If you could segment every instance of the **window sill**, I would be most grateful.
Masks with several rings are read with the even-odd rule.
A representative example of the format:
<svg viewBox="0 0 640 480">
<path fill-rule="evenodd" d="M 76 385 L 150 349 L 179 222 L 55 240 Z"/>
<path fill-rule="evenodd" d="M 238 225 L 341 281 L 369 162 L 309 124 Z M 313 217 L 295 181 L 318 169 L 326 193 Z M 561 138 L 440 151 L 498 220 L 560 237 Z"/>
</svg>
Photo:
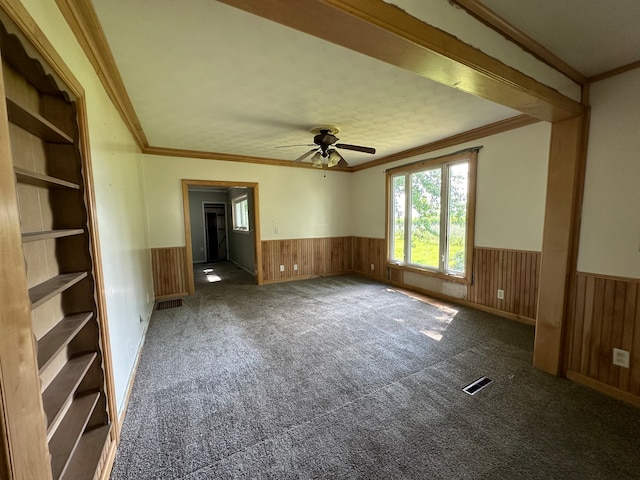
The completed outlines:
<svg viewBox="0 0 640 480">
<path fill-rule="evenodd" d="M 386 262 L 387 267 L 409 272 L 416 273 L 445 280 L 450 282 L 467 285 L 472 284 L 469 278 L 464 276 L 444 273 L 431 270 L 428 269 L 406 264 L 399 262 Z"/>
</svg>

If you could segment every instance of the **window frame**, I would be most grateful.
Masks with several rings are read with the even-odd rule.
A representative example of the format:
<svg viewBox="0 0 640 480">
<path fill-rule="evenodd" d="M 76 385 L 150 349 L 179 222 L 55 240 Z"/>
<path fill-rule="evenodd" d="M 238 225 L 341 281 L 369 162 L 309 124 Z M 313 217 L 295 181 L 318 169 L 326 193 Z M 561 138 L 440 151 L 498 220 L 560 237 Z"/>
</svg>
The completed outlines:
<svg viewBox="0 0 640 480">
<path fill-rule="evenodd" d="M 471 284 L 472 275 L 474 239 L 478 148 L 474 148 L 459 152 L 434 158 L 422 160 L 386 170 L 386 228 L 387 266 L 406 271 L 415 272 L 459 283 Z M 410 174 L 439 168 L 445 170 L 445 166 L 454 165 L 465 161 L 468 162 L 467 212 L 465 230 L 465 250 L 466 254 L 464 274 L 452 271 L 448 272 L 441 269 L 442 261 L 440 261 L 437 269 L 393 259 L 394 238 L 393 179 L 401 175 L 406 175 L 405 186 Z M 440 220 L 441 230 L 445 234 L 440 236 L 440 255 L 446 254 L 446 247 L 443 251 L 448 233 L 448 204 L 443 202 L 444 197 L 448 197 L 449 183 L 444 184 L 444 175 L 441 193 L 441 207 L 442 211 Z M 405 227 L 405 249 L 407 248 L 406 239 L 409 233 Z"/>
<path fill-rule="evenodd" d="M 250 233 L 249 204 L 248 194 L 245 193 L 232 198 L 231 200 L 232 220 L 232 229 L 234 232 L 245 233 Z M 237 207 L 244 203 L 246 206 L 246 227 L 239 224 L 237 216 Z"/>
</svg>

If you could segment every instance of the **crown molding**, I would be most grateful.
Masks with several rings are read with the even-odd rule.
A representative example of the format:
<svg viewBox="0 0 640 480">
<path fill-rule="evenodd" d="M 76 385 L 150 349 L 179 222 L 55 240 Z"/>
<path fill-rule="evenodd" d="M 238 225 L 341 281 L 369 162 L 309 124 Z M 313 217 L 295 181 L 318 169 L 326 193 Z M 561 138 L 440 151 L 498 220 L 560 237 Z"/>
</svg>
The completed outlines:
<svg viewBox="0 0 640 480">
<path fill-rule="evenodd" d="M 436 141 L 420 146 L 409 149 L 362 164 L 352 167 L 352 171 L 356 172 L 362 170 L 371 168 L 434 151 L 439 150 L 482 138 L 519 128 L 539 122 L 541 120 L 525 115 L 521 115 L 480 127 Z"/>
<path fill-rule="evenodd" d="M 237 162 L 286 167 L 303 168 L 310 168 L 320 170 L 309 163 L 295 162 L 287 160 L 242 155 L 216 152 L 201 151 L 185 149 L 179 149 L 164 147 L 149 146 L 143 149 L 143 153 L 152 155 L 199 159 Z M 352 167 L 344 167 L 334 167 L 321 169 L 324 170 L 337 171 L 344 172 L 352 172 Z"/>
<path fill-rule="evenodd" d="M 608 78 L 639 68 L 640 68 L 640 60 L 602 73 L 591 77 L 588 79 L 589 83 L 592 83 Z"/>
<path fill-rule="evenodd" d="M 450 2 L 458 6 L 475 18 L 502 35 L 508 40 L 519 46 L 547 65 L 555 69 L 580 85 L 584 85 L 588 80 L 583 74 L 576 70 L 538 42 L 514 26 L 506 20 L 477 0 L 450 0 Z"/>
<path fill-rule="evenodd" d="M 102 28 L 90 0 L 56 0 L 57 5 L 97 74 L 106 92 L 141 150 L 148 146 L 148 141 L 127 92 Z"/>
</svg>

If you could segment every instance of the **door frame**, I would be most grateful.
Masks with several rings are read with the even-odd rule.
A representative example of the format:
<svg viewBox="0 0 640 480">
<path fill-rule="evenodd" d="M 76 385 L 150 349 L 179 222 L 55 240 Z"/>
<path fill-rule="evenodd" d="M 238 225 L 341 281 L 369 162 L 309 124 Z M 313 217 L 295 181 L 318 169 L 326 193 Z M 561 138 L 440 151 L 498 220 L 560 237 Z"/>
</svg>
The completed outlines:
<svg viewBox="0 0 640 480">
<path fill-rule="evenodd" d="M 192 296 L 195 292 L 195 288 L 193 264 L 193 255 L 191 239 L 190 214 L 189 187 L 219 187 L 230 188 L 237 187 L 253 189 L 254 229 L 255 242 L 254 246 L 255 252 L 255 277 L 257 286 L 263 284 L 262 258 L 260 232 L 259 199 L 259 184 L 255 182 L 211 181 L 213 180 L 182 179 L 183 214 L 186 254 L 186 280 L 188 292 Z"/>
</svg>

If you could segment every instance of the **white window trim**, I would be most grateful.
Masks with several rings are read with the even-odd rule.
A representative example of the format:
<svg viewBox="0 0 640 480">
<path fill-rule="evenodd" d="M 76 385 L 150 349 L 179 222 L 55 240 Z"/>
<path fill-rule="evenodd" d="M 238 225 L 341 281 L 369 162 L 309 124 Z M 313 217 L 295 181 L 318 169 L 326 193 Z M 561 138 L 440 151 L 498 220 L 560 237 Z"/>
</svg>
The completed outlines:
<svg viewBox="0 0 640 480">
<path fill-rule="evenodd" d="M 249 233 L 250 231 L 249 210 L 248 197 L 247 193 L 236 197 L 232 198 L 231 202 L 232 206 L 232 228 L 234 232 L 241 233 Z M 246 220 L 247 224 L 245 228 L 245 226 L 238 226 L 238 222 L 236 210 L 237 210 L 237 206 L 245 201 L 247 205 L 247 209 Z"/>
</svg>

